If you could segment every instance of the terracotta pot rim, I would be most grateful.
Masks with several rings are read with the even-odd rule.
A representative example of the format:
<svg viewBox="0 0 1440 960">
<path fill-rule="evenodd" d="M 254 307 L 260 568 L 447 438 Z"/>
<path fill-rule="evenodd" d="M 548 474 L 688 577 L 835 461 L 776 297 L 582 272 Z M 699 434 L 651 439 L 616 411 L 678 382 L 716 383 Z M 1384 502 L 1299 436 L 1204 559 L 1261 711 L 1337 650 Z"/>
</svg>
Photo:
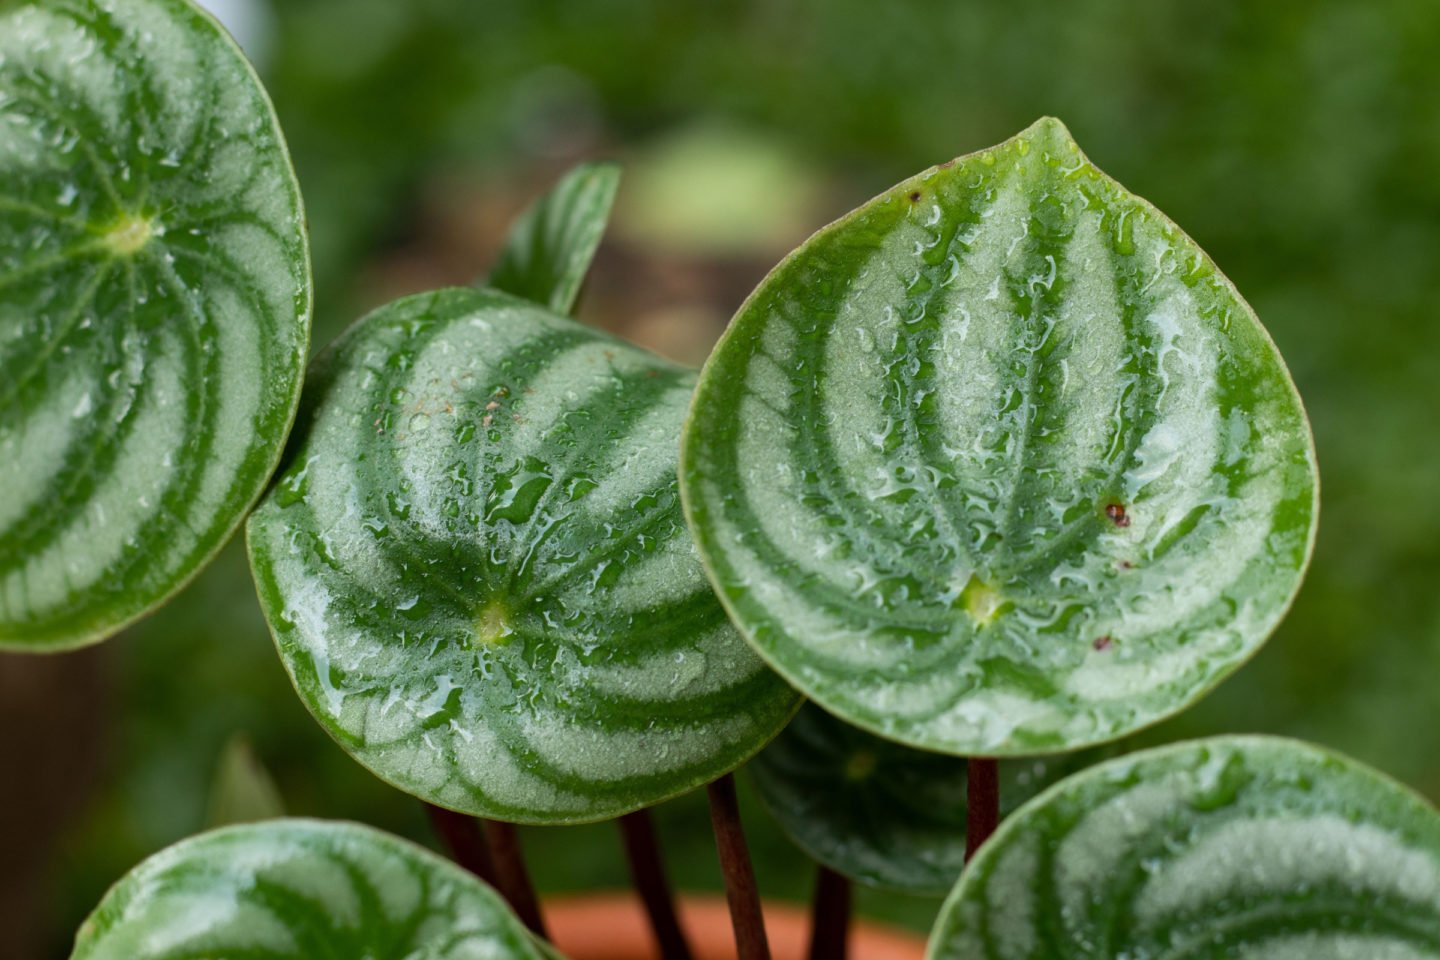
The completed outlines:
<svg viewBox="0 0 1440 960">
<path fill-rule="evenodd" d="M 542 908 L 556 948 L 571 960 L 658 960 L 658 953 L 645 913 L 633 891 L 609 890 L 548 897 Z M 728 908 L 723 896 L 706 893 L 678 893 L 677 902 L 681 922 L 697 960 L 734 960 L 735 954 Z M 924 960 L 925 940 L 920 935 L 869 920 L 857 920 L 851 927 L 850 955 L 865 960 Z M 808 956 L 810 921 L 808 905 L 768 899 L 763 903 L 773 960 L 804 960 Z"/>
</svg>

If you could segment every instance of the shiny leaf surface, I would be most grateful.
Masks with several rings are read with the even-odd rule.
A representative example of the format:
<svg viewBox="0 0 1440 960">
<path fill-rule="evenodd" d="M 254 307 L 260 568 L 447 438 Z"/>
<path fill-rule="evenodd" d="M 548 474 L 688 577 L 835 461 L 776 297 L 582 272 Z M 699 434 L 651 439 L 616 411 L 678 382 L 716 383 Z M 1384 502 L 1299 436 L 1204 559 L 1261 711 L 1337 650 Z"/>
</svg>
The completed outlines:
<svg viewBox="0 0 1440 960">
<path fill-rule="evenodd" d="M 180 842 L 145 861 L 110 890 L 79 931 L 72 960 L 178 960 L 182 958 L 245 958 L 249 960 L 314 960 L 329 957 L 423 960 L 544 960 L 552 955 L 543 952 L 494 891 L 456 866 L 417 846 L 362 825 L 304 820 L 283 820 L 221 829 Z"/>
<path fill-rule="evenodd" d="M 942 896 L 953 888 L 964 864 L 967 820 L 967 760 L 910 748 L 859 730 L 809 704 L 782 733 L 747 766 L 766 805 L 792 840 L 815 860 L 859 882 L 920 895 Z M 999 762 L 1002 817 L 1058 780 L 1114 753 L 1106 747 L 1055 757 L 1028 757 Z"/>
<path fill-rule="evenodd" d="M 979 851 L 942 910 L 929 949 L 930 960 L 1083 960 L 1162 958 L 1269 960 L 1432 960 L 1440 956 L 1440 815 L 1423 800 L 1366 767 L 1311 746 L 1278 738 L 1226 737 L 1146 751 L 1101 765 L 1065 781 L 1019 810 Z"/>
<path fill-rule="evenodd" d="M 249 526 L 252 568 L 282 656 L 301 696 L 324 727 L 354 756 L 383 778 L 429 801 L 455 809 L 517 822 L 569 822 L 609 818 L 694 788 L 740 764 L 780 730 L 798 699 L 736 635 L 706 582 L 681 516 L 676 480 L 676 440 L 694 382 L 693 373 L 580 324 L 496 291 L 450 290 L 399 300 L 364 319 L 318 360 L 311 373 L 295 453 Z"/>
<path fill-rule="evenodd" d="M 300 197 L 273 110 L 259 82 L 228 35 L 186 0 L 38 0 L 0 7 L 0 491 L 0 646 L 31 650 L 57 649 L 99 640 L 163 602 L 197 572 L 230 536 L 277 464 L 299 394 L 310 318 L 310 277 Z"/>
<path fill-rule="evenodd" d="M 734 621 L 772 665 L 826 709 L 876 733 L 920 747 L 966 755 L 998 756 L 1056 752 L 1116 738 L 1189 705 L 1252 654 L 1276 625 L 1297 589 L 1313 542 L 1317 484 L 1307 420 L 1281 359 L 1251 311 L 1203 252 L 1170 221 L 1092 166 L 1057 120 L 1043 120 L 1007 143 L 921 173 L 818 233 L 770 274 L 739 312 L 701 375 L 682 450 L 683 494 L 702 557 Z"/>
<path fill-rule="evenodd" d="M 513 226 L 487 283 L 491 287 L 538 303 L 560 314 L 571 313 L 589 267 L 602 238 L 620 181 L 620 168 L 612 163 L 583 164 L 566 174 L 553 188 L 522 215 Z"/>
</svg>

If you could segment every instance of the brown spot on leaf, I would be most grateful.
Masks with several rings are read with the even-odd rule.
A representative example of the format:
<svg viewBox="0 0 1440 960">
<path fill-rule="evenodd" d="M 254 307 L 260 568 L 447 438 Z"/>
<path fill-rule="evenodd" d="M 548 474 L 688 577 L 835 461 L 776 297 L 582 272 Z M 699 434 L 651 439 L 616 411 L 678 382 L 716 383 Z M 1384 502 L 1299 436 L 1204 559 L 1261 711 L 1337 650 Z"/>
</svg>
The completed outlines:
<svg viewBox="0 0 1440 960">
<path fill-rule="evenodd" d="M 1118 527 L 1124 528 L 1130 525 L 1131 519 L 1127 514 L 1124 506 L 1117 503 L 1112 503 L 1106 506 L 1105 511 L 1106 516 Z"/>
<path fill-rule="evenodd" d="M 956 162 L 955 158 L 947 161 L 943 162 L 938 165 L 938 169 L 947 169 L 953 167 Z"/>
<path fill-rule="evenodd" d="M 921 197 L 921 191 L 914 191 L 909 194 L 909 198 L 910 202 L 915 203 L 919 201 Z"/>
<path fill-rule="evenodd" d="M 1093 648 L 1097 651 L 1103 651 L 1109 649 L 1113 643 L 1113 638 L 1108 634 L 1096 638 L 1093 642 Z"/>
</svg>

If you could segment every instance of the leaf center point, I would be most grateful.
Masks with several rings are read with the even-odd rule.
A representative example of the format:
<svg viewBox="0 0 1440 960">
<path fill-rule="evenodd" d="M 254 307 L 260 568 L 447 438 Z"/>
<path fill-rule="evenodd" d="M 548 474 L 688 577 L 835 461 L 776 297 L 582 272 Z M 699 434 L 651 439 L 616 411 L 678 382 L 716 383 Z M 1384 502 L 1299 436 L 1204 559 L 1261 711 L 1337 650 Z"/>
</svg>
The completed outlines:
<svg viewBox="0 0 1440 960">
<path fill-rule="evenodd" d="M 115 256 L 133 256 L 145 247 L 156 231 L 153 222 L 147 218 L 131 215 L 125 215 L 102 235 L 102 243 Z"/>
<path fill-rule="evenodd" d="M 500 600 L 492 600 L 481 611 L 475 623 L 475 637 L 481 645 L 500 645 L 506 643 L 514 632 L 510 619 L 510 612 Z"/>
<path fill-rule="evenodd" d="M 1004 598 L 996 588 L 975 575 L 971 575 L 959 597 L 959 604 L 975 623 L 977 627 L 985 627 L 994 622 L 1006 602 Z"/>
</svg>

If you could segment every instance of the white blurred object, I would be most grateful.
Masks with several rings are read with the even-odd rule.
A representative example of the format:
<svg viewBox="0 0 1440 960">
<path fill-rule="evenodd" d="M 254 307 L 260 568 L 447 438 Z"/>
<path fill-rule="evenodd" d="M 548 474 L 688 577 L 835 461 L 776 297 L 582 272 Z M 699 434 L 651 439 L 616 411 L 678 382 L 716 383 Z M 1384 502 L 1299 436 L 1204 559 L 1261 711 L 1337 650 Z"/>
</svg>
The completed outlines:
<svg viewBox="0 0 1440 960">
<path fill-rule="evenodd" d="M 259 72 L 263 72 L 268 65 L 275 34 L 275 16 L 268 0 L 198 0 L 199 5 L 211 12 L 230 32 Z"/>
</svg>

